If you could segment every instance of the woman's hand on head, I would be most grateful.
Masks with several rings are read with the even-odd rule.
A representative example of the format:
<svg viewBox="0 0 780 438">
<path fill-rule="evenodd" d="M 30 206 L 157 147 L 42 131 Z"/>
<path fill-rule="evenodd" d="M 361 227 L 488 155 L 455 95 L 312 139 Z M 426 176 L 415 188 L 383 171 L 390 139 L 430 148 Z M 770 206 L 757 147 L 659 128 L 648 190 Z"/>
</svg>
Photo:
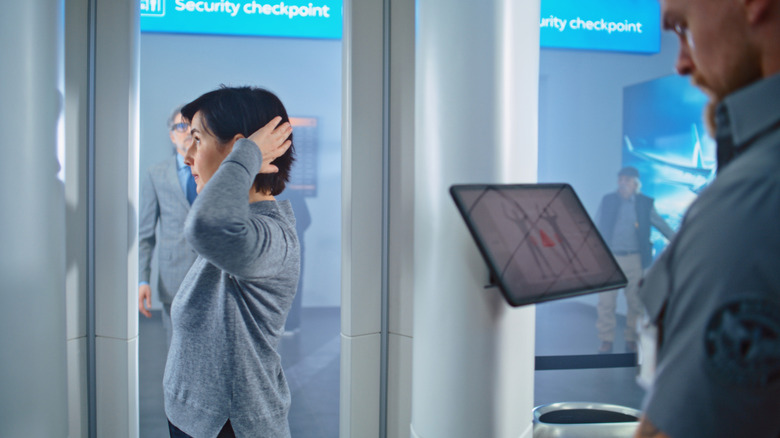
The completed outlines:
<svg viewBox="0 0 780 438">
<path fill-rule="evenodd" d="M 254 142 L 260 150 L 263 158 L 263 162 L 259 173 L 275 173 L 279 171 L 278 167 L 270 163 L 286 152 L 291 145 L 290 135 L 292 132 L 292 125 L 288 122 L 280 123 L 282 118 L 277 116 L 264 126 L 250 135 L 248 139 Z"/>
</svg>

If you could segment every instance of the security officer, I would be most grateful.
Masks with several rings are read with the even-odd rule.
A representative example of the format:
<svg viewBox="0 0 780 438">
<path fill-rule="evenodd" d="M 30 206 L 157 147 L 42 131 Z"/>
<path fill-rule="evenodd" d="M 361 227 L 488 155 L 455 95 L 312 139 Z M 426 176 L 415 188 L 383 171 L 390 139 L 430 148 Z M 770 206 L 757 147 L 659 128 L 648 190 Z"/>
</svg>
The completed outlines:
<svg viewBox="0 0 780 438">
<path fill-rule="evenodd" d="M 661 0 L 663 26 L 679 35 L 680 49 L 676 66 L 678 73 L 689 76 L 711 99 L 706 114 L 718 148 L 718 176 L 690 207 L 675 240 L 650 270 L 639 290 L 640 298 L 646 306 L 651 321 L 657 328 L 657 362 L 636 437 L 723 437 L 778 438 L 780 433 L 780 254 L 780 98 L 780 0 Z"/>
</svg>

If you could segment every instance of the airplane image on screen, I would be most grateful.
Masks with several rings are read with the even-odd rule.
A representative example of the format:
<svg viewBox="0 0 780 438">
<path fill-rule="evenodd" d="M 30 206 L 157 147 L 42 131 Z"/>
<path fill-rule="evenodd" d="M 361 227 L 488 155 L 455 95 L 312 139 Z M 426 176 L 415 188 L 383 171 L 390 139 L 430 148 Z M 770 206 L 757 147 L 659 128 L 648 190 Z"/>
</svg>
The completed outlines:
<svg viewBox="0 0 780 438">
<path fill-rule="evenodd" d="M 716 171 L 716 166 L 714 162 L 711 164 L 705 164 L 702 158 L 702 140 L 697 128 L 696 124 L 692 124 L 691 135 L 694 147 L 692 157 L 689 165 L 674 161 L 661 154 L 639 150 L 634 147 L 630 139 L 627 135 L 624 138 L 628 152 L 635 156 L 667 171 L 671 171 L 669 182 L 685 186 L 694 193 L 698 194 L 714 179 Z"/>
</svg>

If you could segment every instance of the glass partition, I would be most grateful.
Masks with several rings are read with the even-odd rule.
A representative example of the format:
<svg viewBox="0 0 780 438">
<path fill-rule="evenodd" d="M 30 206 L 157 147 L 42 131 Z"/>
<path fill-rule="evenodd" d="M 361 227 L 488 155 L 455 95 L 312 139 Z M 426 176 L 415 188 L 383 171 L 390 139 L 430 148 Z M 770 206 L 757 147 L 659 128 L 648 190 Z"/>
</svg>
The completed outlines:
<svg viewBox="0 0 780 438">
<path fill-rule="evenodd" d="M 292 397 L 289 419 L 293 437 L 336 436 L 338 432 L 340 335 L 341 125 L 341 39 L 317 39 L 156 33 L 143 32 L 141 36 L 141 69 L 139 182 L 155 163 L 173 159 L 175 152 L 169 136 L 167 118 L 176 107 L 224 84 L 229 86 L 250 85 L 269 89 L 281 98 L 292 120 L 297 156 L 288 188 L 277 199 L 290 199 L 295 212 L 302 251 L 302 273 L 297 294 L 279 350 Z M 162 381 L 167 349 L 161 315 L 163 306 L 157 295 L 159 287 L 153 279 L 151 286 L 153 301 L 152 318 L 139 317 L 140 436 L 167 436 L 167 423 L 163 408 Z M 156 278 L 156 255 L 152 262 L 152 279 Z"/>
</svg>

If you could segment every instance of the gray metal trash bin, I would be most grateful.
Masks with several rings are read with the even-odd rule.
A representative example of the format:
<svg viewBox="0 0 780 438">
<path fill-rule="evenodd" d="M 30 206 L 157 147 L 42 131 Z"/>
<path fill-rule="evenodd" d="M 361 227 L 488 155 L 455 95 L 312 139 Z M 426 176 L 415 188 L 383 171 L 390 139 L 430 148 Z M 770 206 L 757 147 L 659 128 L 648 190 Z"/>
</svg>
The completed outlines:
<svg viewBox="0 0 780 438">
<path fill-rule="evenodd" d="M 534 438 L 631 438 L 639 424 L 640 411 L 623 406 L 599 403 L 579 402 L 561 402 L 536 407 L 533 411 Z"/>
</svg>

